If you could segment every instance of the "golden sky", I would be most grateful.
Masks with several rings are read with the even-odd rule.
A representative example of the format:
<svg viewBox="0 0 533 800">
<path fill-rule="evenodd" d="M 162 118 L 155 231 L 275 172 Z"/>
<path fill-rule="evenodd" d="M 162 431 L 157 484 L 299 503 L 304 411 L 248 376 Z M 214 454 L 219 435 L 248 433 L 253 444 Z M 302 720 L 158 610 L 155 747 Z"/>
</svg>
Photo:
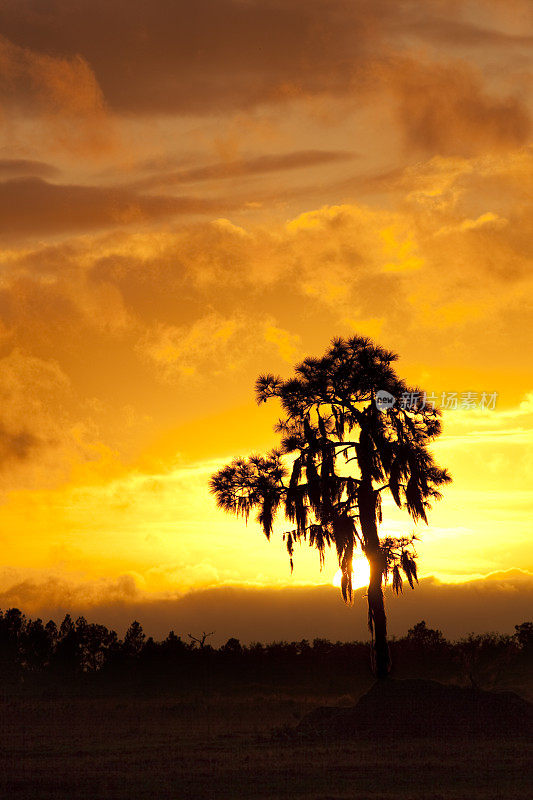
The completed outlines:
<svg viewBox="0 0 533 800">
<path fill-rule="evenodd" d="M 490 585 L 486 630 L 503 591 L 512 594 L 533 572 L 531 520 L 533 510 L 532 244 L 532 8 L 528 0 L 282 0 L 78 0 L 4 0 L 0 6 L 0 524 L 2 540 L 0 606 L 17 605 L 30 614 L 61 608 L 117 609 L 136 602 L 137 613 L 200 591 L 235 586 L 260 593 L 330 584 L 336 569 L 333 557 L 320 573 L 316 553 L 297 550 L 293 576 L 281 541 L 267 543 L 256 526 L 222 515 L 207 492 L 208 475 L 232 458 L 275 445 L 272 427 L 280 409 L 254 404 L 253 384 L 260 371 L 288 375 L 299 358 L 322 354 L 332 337 L 363 333 L 400 354 L 399 374 L 438 396 L 476 392 L 477 408 L 444 408 L 444 431 L 434 451 L 455 479 L 421 531 L 420 574 L 447 592 L 447 584 Z M 410 519 L 386 502 L 383 531 L 401 534 L 414 530 Z M 479 409 L 481 393 L 498 393 L 494 409 Z"/>
</svg>

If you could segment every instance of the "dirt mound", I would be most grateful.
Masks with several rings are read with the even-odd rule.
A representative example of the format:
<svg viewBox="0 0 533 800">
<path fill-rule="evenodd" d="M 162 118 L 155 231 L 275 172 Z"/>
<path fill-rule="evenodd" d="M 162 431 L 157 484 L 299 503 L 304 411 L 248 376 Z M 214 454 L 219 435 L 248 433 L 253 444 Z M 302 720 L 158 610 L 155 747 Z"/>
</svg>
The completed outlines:
<svg viewBox="0 0 533 800">
<path fill-rule="evenodd" d="M 300 735 L 321 735 L 339 737 L 361 736 L 368 737 L 395 737 L 399 736 L 452 737 L 531 737 L 533 733 L 533 705 L 513 692 L 491 692 L 451 685 L 445 685 L 431 680 L 403 680 L 389 679 L 376 682 L 366 694 L 362 696 L 355 706 L 349 708 L 329 707 L 317 708 L 301 720 L 297 730 Z"/>
</svg>

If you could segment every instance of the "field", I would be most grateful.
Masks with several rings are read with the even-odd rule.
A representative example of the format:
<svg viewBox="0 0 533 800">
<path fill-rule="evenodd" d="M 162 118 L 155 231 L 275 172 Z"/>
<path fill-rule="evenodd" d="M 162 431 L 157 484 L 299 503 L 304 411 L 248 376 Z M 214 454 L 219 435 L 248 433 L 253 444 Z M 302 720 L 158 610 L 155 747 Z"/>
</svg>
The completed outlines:
<svg viewBox="0 0 533 800">
<path fill-rule="evenodd" d="M 57 697 L 3 697 L 1 721 L 0 790 L 1 798 L 63 800 L 151 798 L 155 800 L 199 800 L 203 798 L 303 798 L 327 800 L 350 798 L 380 800 L 485 800 L 530 798 L 532 794 L 530 773 L 531 749 L 526 742 L 513 740 L 468 742 L 406 739 L 392 742 L 347 741 L 339 742 L 299 741 L 286 734 L 289 726 L 295 726 L 302 715 L 318 705 L 350 702 L 349 698 L 250 693 L 246 695 L 172 696 Z"/>
</svg>

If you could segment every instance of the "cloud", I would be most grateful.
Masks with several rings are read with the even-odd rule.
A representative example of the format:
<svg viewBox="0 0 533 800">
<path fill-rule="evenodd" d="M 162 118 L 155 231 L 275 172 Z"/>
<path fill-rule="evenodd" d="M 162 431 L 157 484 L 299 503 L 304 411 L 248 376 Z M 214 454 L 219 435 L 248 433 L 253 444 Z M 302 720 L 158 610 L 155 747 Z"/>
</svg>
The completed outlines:
<svg viewBox="0 0 533 800">
<path fill-rule="evenodd" d="M 498 28 L 477 25 L 464 19 L 454 19 L 444 13 L 437 16 L 430 13 L 426 18 L 422 14 L 418 20 L 411 23 L 411 30 L 416 36 L 448 47 L 461 48 L 465 46 L 483 48 L 498 47 L 518 49 L 522 45 L 525 49 L 533 44 L 533 35 L 525 33 L 510 33 Z M 494 10 L 494 0 L 490 0 L 486 5 Z M 447 7 L 442 9 L 443 12 L 451 10 Z"/>
<path fill-rule="evenodd" d="M 206 368 L 215 373 L 235 369 L 238 351 L 242 344 L 242 334 L 244 327 L 244 320 L 236 318 L 225 318 L 215 314 L 210 314 L 198 320 L 190 328 L 160 325 L 147 332 L 137 344 L 136 349 L 142 356 L 151 360 L 162 368 L 162 374 L 166 380 L 171 380 L 179 376 L 183 378 L 192 377 L 200 367 L 205 378 Z M 238 337 L 240 346 L 229 347 Z M 235 354 L 232 358 L 232 349 Z"/>
<path fill-rule="evenodd" d="M 110 283 L 92 281 L 88 276 L 81 250 L 68 244 L 44 247 L 20 252 L 3 251 L 3 281 L 0 290 L 0 330 L 5 343 L 26 348 L 31 352 L 35 345 L 35 341 L 41 341 L 51 358 L 63 355 L 65 350 L 65 329 L 76 329 L 81 337 L 84 330 L 93 334 L 97 331 L 113 336 L 122 334 L 127 328 L 134 325 L 119 293 Z"/>
<path fill-rule="evenodd" d="M 385 83 L 396 99 L 399 121 L 402 126 L 407 146 L 429 153 L 438 153 L 442 155 L 469 155 L 515 148 L 527 142 L 531 131 L 530 117 L 526 108 L 519 98 L 511 96 L 500 98 L 490 95 L 484 87 L 482 77 L 469 65 L 460 61 L 449 63 L 431 63 L 409 58 L 399 58 L 384 67 L 383 75 Z"/>
<path fill-rule="evenodd" d="M 265 325 L 265 338 L 267 342 L 271 342 L 277 346 L 280 355 L 283 360 L 291 364 L 295 362 L 297 355 L 301 349 L 301 341 L 299 336 L 291 333 L 272 324 L 267 322 Z"/>
<path fill-rule="evenodd" d="M 340 151 L 326 151 L 314 150 L 312 151 L 300 151 L 275 155 L 264 155 L 254 158 L 223 162 L 195 168 L 150 176 L 133 183 L 136 189 L 149 189 L 154 187 L 169 186 L 185 183 L 242 178 L 252 175 L 311 167 L 341 161 L 345 161 L 355 158 L 353 154 Z"/>
<path fill-rule="evenodd" d="M 25 430 L 11 431 L 7 429 L 0 423 L 0 469 L 4 469 L 6 464 L 13 460 L 23 460 L 27 459 L 39 443 L 37 437 Z"/>
<path fill-rule="evenodd" d="M 24 236 L 35 236 L 141 224 L 178 215 L 192 215 L 216 212 L 234 205 L 231 201 L 219 201 L 200 198 L 140 195 L 133 191 L 112 187 L 53 184 L 36 177 L 14 179 L 0 183 L 0 233 L 9 238 Z"/>
<path fill-rule="evenodd" d="M 16 349 L 0 359 L 0 368 L 2 375 L 2 386 L 0 392 L 0 467 L 2 488 L 25 485 L 40 485 L 45 476 L 57 478 L 58 473 L 63 474 L 64 467 L 63 458 L 75 445 L 64 426 L 65 420 L 63 409 L 71 390 L 68 379 L 56 363 L 35 357 Z"/>
<path fill-rule="evenodd" d="M 519 196 L 533 163 L 528 149 L 502 157 L 434 159 L 403 171 L 397 182 L 398 203 L 394 212 L 382 207 L 350 203 L 319 208 L 294 217 L 287 224 L 251 225 L 239 213 L 211 222 L 110 234 L 2 254 L 3 276 L 0 298 L 4 338 L 28 348 L 37 338 L 50 354 L 64 351 L 63 330 L 70 324 L 84 337 L 97 330 L 121 339 L 130 348 L 115 355 L 130 364 L 134 353 L 158 372 L 177 375 L 179 362 L 186 370 L 218 369 L 213 347 L 226 362 L 228 374 L 252 352 L 265 352 L 265 337 L 283 336 L 290 345 L 281 358 L 291 359 L 303 330 L 309 336 L 309 315 L 320 313 L 322 330 L 378 331 L 396 349 L 410 353 L 413 335 L 422 349 L 427 347 L 428 363 L 434 359 L 434 345 L 444 331 L 470 331 L 461 338 L 464 349 L 470 340 L 480 359 L 478 330 L 498 313 L 503 327 L 484 332 L 503 353 L 507 339 L 514 336 L 517 307 L 528 292 L 531 249 L 527 213 Z M 60 204 L 65 214 L 107 224 L 127 201 L 125 192 L 115 208 L 104 187 L 58 187 L 40 182 L 42 214 L 54 217 Z M 28 208 L 4 194 L 5 225 L 10 213 L 23 217 Z M 231 320 L 237 334 L 223 338 L 213 320 L 222 326 Z M 203 343 L 194 352 L 205 356 L 195 367 L 190 356 L 195 340 Z"/>
<path fill-rule="evenodd" d="M 500 228 L 508 225 L 508 220 L 497 215 L 492 212 L 486 212 L 475 219 L 471 219 L 467 218 L 463 220 L 455 226 L 447 226 L 437 231 L 435 235 L 438 235 L 447 233 L 471 231 L 483 228 Z"/>
<path fill-rule="evenodd" d="M 524 301 L 532 285 L 528 265 L 532 250 L 522 182 L 531 169 L 531 152 L 527 149 L 503 156 L 433 159 L 403 170 L 396 183 L 396 209 L 352 203 L 313 209 L 283 223 L 253 224 L 238 212 L 214 221 L 82 236 L 52 245 L 35 245 L 1 252 L 0 335 L 3 346 L 57 367 L 71 385 L 69 397 L 56 397 L 60 409 L 68 408 L 64 429 L 84 429 L 83 444 L 71 442 L 58 462 L 86 461 L 88 442 L 101 442 L 120 457 L 129 458 L 152 436 L 179 417 L 212 413 L 214 399 L 206 387 L 214 385 L 227 406 L 241 406 L 251 399 L 253 382 L 262 369 L 284 372 L 301 355 L 321 353 L 333 334 L 368 333 L 398 353 L 417 374 L 412 380 L 430 391 L 499 391 L 502 404 L 517 402 L 527 387 L 523 354 L 515 345 L 517 336 L 526 348 L 530 335 Z M 15 435 L 24 432 L 34 391 L 28 370 L 21 372 L 29 387 L 18 392 L 23 415 L 9 422 L 0 415 L 6 430 Z M 22 472 L 51 448 L 40 445 L 17 463 L 11 478 L 24 482 Z M 30 425 L 28 430 L 40 443 L 58 436 Z"/>
<path fill-rule="evenodd" d="M 266 587 L 224 586 L 194 591 L 178 596 L 148 596 L 138 589 L 135 576 L 123 575 L 119 579 L 75 584 L 52 578 L 45 581 L 27 580 L 16 583 L 0 594 L 0 603 L 3 609 L 14 606 L 29 614 L 59 620 L 66 613 L 116 628 L 123 634 L 133 619 L 138 619 L 148 634 L 161 639 L 172 629 L 185 637 L 187 631 L 214 630 L 213 644 L 220 645 L 233 635 L 244 643 L 323 638 L 343 641 L 368 640 L 366 601 L 363 590 L 356 590 L 354 608 L 344 606 L 338 589 L 332 586 L 296 587 Z M 528 619 L 533 602 L 533 575 L 520 570 L 512 570 L 461 584 L 443 584 L 431 578 L 423 580 L 414 591 L 408 590 L 398 598 L 386 592 L 390 636 L 404 636 L 408 629 L 424 618 L 430 627 L 440 628 L 448 638 L 455 639 L 473 632 L 514 633 L 514 626 Z"/>
<path fill-rule="evenodd" d="M 474 152 L 486 145 L 502 148 L 524 141 L 529 129 L 528 115 L 521 98 L 492 96 L 478 73 L 463 61 L 431 62 L 431 56 L 442 59 L 442 42 L 447 46 L 494 47 L 500 59 L 504 42 L 508 49 L 528 43 L 528 36 L 505 35 L 493 9 L 485 12 L 486 28 L 472 25 L 461 3 L 451 8 L 436 0 L 424 4 L 335 0 L 243 2 L 236 0 L 201 0 L 185 9 L 168 0 L 150 6 L 143 0 L 116 0 L 110 3 L 81 0 L 74 15 L 67 0 L 58 0 L 45 11 L 33 14 L 33 0 L 13 0 L 3 4 L 0 21 L 19 60 L 29 61 L 28 47 L 36 64 L 45 64 L 44 75 L 60 73 L 61 79 L 45 81 L 46 91 L 68 107 L 71 85 L 80 84 L 77 101 L 83 110 L 103 102 L 120 114 L 226 115 L 232 112 L 307 103 L 326 98 L 332 103 L 365 105 L 391 89 L 398 102 L 400 119 L 409 145 L 419 149 L 438 148 L 444 153 Z M 428 54 L 428 43 L 436 42 L 441 48 Z M 41 53 L 59 53 L 54 59 Z"/>
<path fill-rule="evenodd" d="M 20 159 L 0 159 L 0 177 L 5 178 L 24 176 L 33 177 L 52 178 L 58 175 L 60 171 L 58 168 L 51 164 L 39 161 Z"/>
<path fill-rule="evenodd" d="M 148 330 L 136 344 L 136 350 L 142 357 L 154 363 L 160 370 L 160 376 L 166 381 L 186 380 L 207 381 L 241 371 L 273 345 L 282 361 L 293 363 L 300 348 L 300 337 L 275 325 L 271 317 L 260 319 L 243 314 L 226 317 L 216 313 L 211 313 L 198 319 L 191 325 L 178 327 L 160 324 Z"/>
<path fill-rule="evenodd" d="M 86 61 L 80 55 L 69 58 L 52 57 L 14 44 L 4 37 L 0 37 L 0 57 L 2 65 L 2 86 L 4 103 L 8 94 L 23 106 L 34 101 L 44 104 L 46 110 L 65 112 L 74 116 L 89 116 L 103 112 L 103 98 L 93 74 Z"/>
<path fill-rule="evenodd" d="M 0 359 L 0 371 L 2 375 L 0 395 L 0 487 L 2 491 L 17 489 L 42 489 L 56 485 L 67 478 L 75 464 L 86 461 L 97 461 L 102 455 L 98 450 L 97 415 L 88 400 L 79 397 L 69 378 L 55 359 L 43 359 L 15 347 Z"/>
<path fill-rule="evenodd" d="M 73 608 L 82 606 L 87 608 L 103 602 L 119 603 L 133 601 L 141 595 L 137 583 L 139 577 L 129 572 L 116 578 L 76 584 L 55 576 L 50 576 L 42 582 L 29 578 L 20 581 L 14 584 L 7 590 L 0 592 L 0 604 L 3 609 L 9 606 L 38 611 L 41 606 L 43 597 L 47 597 L 47 604 L 59 607 L 72 605 Z M 75 617 L 82 614 L 74 612 Z"/>
<path fill-rule="evenodd" d="M 50 55 L 46 52 L 38 52 L 28 47 L 15 44 L 0 35 L 0 108 L 4 116 L 12 117 L 14 113 L 24 116 L 35 115 L 41 119 L 50 133 L 60 140 L 63 147 L 74 151 L 82 149 L 87 153 L 94 151 L 109 150 L 114 144 L 114 133 L 107 114 L 104 98 L 93 72 L 87 61 L 78 54 L 64 56 Z M 51 50 L 44 46 L 43 51 Z"/>
<path fill-rule="evenodd" d="M 7 36 L 21 48 L 59 52 L 72 64 L 76 58 L 92 66 L 107 103 L 117 110 L 138 113 L 171 112 L 196 113 L 211 109 L 251 107 L 274 98 L 290 97 L 293 89 L 314 92 L 344 87 L 353 71 L 351 64 L 366 47 L 372 32 L 370 28 L 378 15 L 365 4 L 353 4 L 337 0 L 333 4 L 320 0 L 282 4 L 274 0 L 265 3 L 201 0 L 192 8 L 179 8 L 169 0 L 150 6 L 142 0 L 109 3 L 84 1 L 78 4 L 75 16 L 66 2 L 58 2 L 38 15 L 33 13 L 31 0 L 5 4 L 0 19 Z M 354 48 L 353 31 L 357 32 L 357 43 Z"/>
</svg>

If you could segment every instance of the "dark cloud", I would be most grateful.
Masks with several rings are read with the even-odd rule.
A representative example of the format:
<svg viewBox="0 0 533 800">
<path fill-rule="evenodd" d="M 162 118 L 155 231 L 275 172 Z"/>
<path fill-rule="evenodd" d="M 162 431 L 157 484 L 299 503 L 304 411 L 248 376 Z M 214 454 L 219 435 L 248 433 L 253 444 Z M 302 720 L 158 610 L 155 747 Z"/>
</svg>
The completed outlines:
<svg viewBox="0 0 533 800">
<path fill-rule="evenodd" d="M 86 131 L 83 137 L 92 136 L 93 123 L 109 137 L 110 132 L 105 125 L 105 103 L 94 75 L 86 61 L 77 54 L 72 57 L 49 54 L 49 49 L 46 45 L 39 50 L 18 46 L 0 34 L 0 102 L 4 110 L 25 115 L 29 112 L 50 117 L 66 117 L 70 124 L 67 139 L 75 139 L 79 137 L 78 124 L 81 120 Z"/>
<path fill-rule="evenodd" d="M 488 94 L 484 87 L 482 79 L 470 66 L 462 62 L 439 64 L 400 58 L 393 60 L 385 66 L 383 74 L 384 80 L 397 104 L 399 120 L 408 146 L 417 148 L 429 153 L 438 153 L 444 155 L 471 155 L 481 151 L 489 151 L 519 146 L 527 141 L 531 128 L 529 116 L 521 101 L 515 97 L 496 98 Z"/>
<path fill-rule="evenodd" d="M 213 642 L 222 643 L 233 635 L 243 642 L 310 639 L 323 637 L 336 641 L 366 640 L 368 635 L 365 591 L 357 590 L 353 609 L 346 607 L 341 600 L 339 590 L 329 586 L 282 588 L 263 588 L 232 586 L 193 591 L 179 598 L 151 600 L 138 595 L 130 576 L 122 576 L 118 581 L 100 585 L 99 592 L 95 591 L 96 584 L 74 588 L 56 580 L 40 584 L 30 581 L 22 581 L 0 594 L 1 607 L 18 606 L 28 613 L 59 619 L 68 612 L 74 615 L 82 614 L 92 621 L 105 624 L 123 632 L 133 619 L 138 619 L 149 634 L 162 638 L 171 629 L 184 635 L 189 631 L 214 630 Z M 472 632 L 488 632 L 514 633 L 513 626 L 529 619 L 533 605 L 533 576 L 518 569 L 462 584 L 442 584 L 431 578 L 423 580 L 414 591 L 409 590 L 397 598 L 386 591 L 390 635 L 400 636 L 422 618 L 428 625 L 441 629 L 448 638 L 458 638 Z"/>
<path fill-rule="evenodd" d="M 356 103 L 361 109 L 388 91 L 396 105 L 407 145 L 418 150 L 457 155 L 524 144 L 530 133 L 529 114 L 521 97 L 494 95 L 468 62 L 449 60 L 452 45 L 495 47 L 498 59 L 516 44 L 527 45 L 531 37 L 500 33 L 496 27 L 476 27 L 461 14 L 461 4 L 446 6 L 438 0 L 422 4 L 389 0 L 294 0 L 285 4 L 278 0 L 203 0 L 185 5 L 168 0 L 151 3 L 147 0 L 80 0 L 74 5 L 67 0 L 53 0 L 45 5 L 35 0 L 6 0 L 0 8 L 0 26 L 7 38 L 0 40 L 0 59 L 6 72 L 0 83 L 0 98 L 7 107 L 84 122 L 86 145 L 100 152 L 113 133 L 105 128 L 108 109 L 127 115 L 174 114 L 220 115 L 268 104 L 292 104 L 295 100 L 322 97 Z M 167 176 L 166 183 L 225 177 L 216 165 Z M 254 173 L 277 168 L 258 163 L 246 165 Z M 244 164 L 239 174 L 249 174 Z M 437 48 L 425 47 L 435 41 Z"/>
<path fill-rule="evenodd" d="M 494 28 L 480 28 L 461 18 L 460 8 L 434 0 L 423 4 L 390 0 L 294 0 L 285 3 L 280 0 L 200 0 L 186 5 L 169 0 L 152 3 L 147 0 L 80 0 L 74 5 L 68 0 L 51 0 L 45 6 L 37 0 L 6 0 L 0 10 L 0 27 L 15 46 L 26 52 L 47 53 L 79 73 L 80 59 L 92 69 L 106 103 L 117 111 L 139 114 L 159 112 L 213 113 L 291 99 L 296 95 L 356 94 L 359 103 L 369 87 L 375 86 L 375 69 L 392 55 L 404 50 L 409 44 L 435 40 L 439 43 L 476 45 L 527 44 L 532 37 L 507 35 Z"/>
<path fill-rule="evenodd" d="M 479 26 L 462 19 L 453 19 L 447 16 L 424 15 L 423 10 L 420 19 L 410 22 L 410 30 L 413 35 L 431 41 L 449 46 L 464 46 L 484 48 L 494 46 L 515 48 L 521 46 L 530 48 L 533 43 L 533 36 L 510 34 L 497 29 Z M 445 10 L 449 12 L 449 7 Z"/>
<path fill-rule="evenodd" d="M 40 444 L 39 439 L 27 430 L 20 430 L 14 431 L 10 430 L 0 423 L 0 469 L 13 461 L 23 461 L 27 459 L 35 448 Z"/>
<path fill-rule="evenodd" d="M 20 159 L 0 159 L 0 178 L 10 178 L 24 176 L 47 178 L 53 177 L 59 174 L 60 170 L 53 165 L 40 161 Z"/>
<path fill-rule="evenodd" d="M 333 162 L 349 160 L 355 157 L 354 154 L 338 151 L 327 151 L 313 150 L 293 152 L 277 155 L 265 155 L 254 158 L 217 163 L 191 169 L 170 172 L 148 177 L 133 184 L 138 189 L 147 189 L 157 186 L 166 186 L 212 180 L 220 180 L 259 174 L 317 166 Z"/>
<path fill-rule="evenodd" d="M 137 224 L 178 215 L 215 213 L 232 206 L 227 202 L 188 197 L 142 196 L 132 190 L 94 186 L 52 184 L 42 179 L 33 177 L 14 179 L 0 183 L 0 233 L 5 236 L 54 234 Z"/>
<path fill-rule="evenodd" d="M 237 0 L 202 0 L 186 5 L 168 0 L 152 3 L 147 0 L 82 0 L 74 5 L 66 0 L 54 0 L 45 6 L 33 0 L 3 3 L 0 13 L 0 25 L 6 36 L 17 46 L 71 59 L 80 56 L 91 65 L 107 102 L 115 109 L 140 113 L 163 111 L 199 112 L 221 108 L 253 106 L 298 86 L 309 92 L 330 91 L 345 87 L 356 61 L 371 39 L 375 48 L 377 35 L 375 27 L 379 11 L 366 2 L 353 4 L 344 0 L 297 0 L 287 4 L 276 0 L 241 2 Z"/>
</svg>

